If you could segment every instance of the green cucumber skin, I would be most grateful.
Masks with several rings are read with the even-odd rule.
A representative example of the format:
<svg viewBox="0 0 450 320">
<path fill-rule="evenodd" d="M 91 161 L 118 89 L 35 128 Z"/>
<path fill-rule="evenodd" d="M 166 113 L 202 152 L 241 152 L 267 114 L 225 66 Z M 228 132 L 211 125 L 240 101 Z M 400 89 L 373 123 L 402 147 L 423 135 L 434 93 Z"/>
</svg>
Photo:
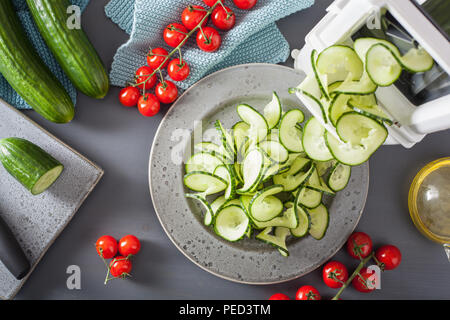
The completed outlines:
<svg viewBox="0 0 450 320">
<path fill-rule="evenodd" d="M 24 139 L 12 137 L 14 138 L 0 139 L 0 160 L 7 172 L 13 176 L 17 180 L 30 192 L 36 183 L 44 174 L 58 166 L 62 166 L 62 164 L 42 149 L 34 144 Z"/>
<path fill-rule="evenodd" d="M 39 57 L 26 35 L 18 18 L 11 0 L 1 0 L 0 5 L 0 72 L 16 92 L 37 112 L 50 121 L 57 123 L 66 123 L 71 121 L 74 116 L 74 107 L 70 97 L 62 86 Z"/>
<path fill-rule="evenodd" d="M 39 30 L 49 48 L 50 48 L 56 59 L 71 81 L 79 90 L 88 96 L 98 99 L 104 98 L 109 90 L 109 79 L 102 62 L 97 52 L 82 29 L 69 29 L 67 25 L 68 14 L 67 9 L 71 4 L 69 0 L 27 0 L 28 7 Z"/>
</svg>

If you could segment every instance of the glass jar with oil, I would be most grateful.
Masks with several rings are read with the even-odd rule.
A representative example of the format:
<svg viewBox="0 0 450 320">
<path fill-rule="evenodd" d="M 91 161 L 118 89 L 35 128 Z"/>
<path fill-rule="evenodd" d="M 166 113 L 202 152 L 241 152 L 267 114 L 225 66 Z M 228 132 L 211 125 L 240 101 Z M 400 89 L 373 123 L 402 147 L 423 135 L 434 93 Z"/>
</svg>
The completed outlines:
<svg viewBox="0 0 450 320">
<path fill-rule="evenodd" d="M 450 261 L 450 156 L 433 161 L 420 170 L 414 179 L 410 189 L 408 202 L 410 215 L 415 225 L 420 232 L 433 241 L 443 244 Z"/>
</svg>

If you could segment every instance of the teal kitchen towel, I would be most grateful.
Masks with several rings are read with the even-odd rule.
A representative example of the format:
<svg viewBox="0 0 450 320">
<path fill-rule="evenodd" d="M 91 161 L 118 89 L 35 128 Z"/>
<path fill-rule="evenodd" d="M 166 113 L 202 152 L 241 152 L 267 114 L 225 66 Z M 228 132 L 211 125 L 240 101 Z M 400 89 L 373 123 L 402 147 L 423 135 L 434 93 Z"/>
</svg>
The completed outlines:
<svg viewBox="0 0 450 320">
<path fill-rule="evenodd" d="M 64 87 L 69 94 L 74 104 L 76 103 L 76 90 L 59 65 L 40 34 L 32 18 L 25 0 L 13 0 L 17 13 L 27 35 L 33 45 L 36 49 L 39 55 L 43 61 L 49 68 Z M 0 73 L 0 98 L 12 105 L 20 109 L 32 109 L 12 88 L 2 75 Z M 82 11 L 84 10 L 90 0 L 71 0 L 73 5 L 78 5 Z"/>
<path fill-rule="evenodd" d="M 234 6 L 230 0 L 224 2 L 236 13 L 236 25 L 231 31 L 221 32 L 222 38 L 222 47 L 217 51 L 212 53 L 204 52 L 198 48 L 194 39 L 189 39 L 182 49 L 183 57 L 191 68 L 190 78 L 176 84 L 181 88 L 186 89 L 207 74 L 229 66 L 254 62 L 278 63 L 284 61 L 288 58 L 290 49 L 286 40 L 276 26 L 275 21 L 312 5 L 315 0 L 259 0 L 256 6 L 249 10 L 241 10 Z M 105 14 L 121 28 L 130 35 L 130 39 L 118 49 L 113 61 L 110 75 L 111 83 L 116 86 L 125 86 L 127 82 L 133 81 L 135 71 L 146 62 L 146 56 L 150 47 L 164 47 L 169 50 L 162 37 L 164 29 L 169 23 L 180 22 L 181 12 L 189 5 L 201 5 L 205 6 L 202 0 L 111 0 L 105 7 Z"/>
</svg>

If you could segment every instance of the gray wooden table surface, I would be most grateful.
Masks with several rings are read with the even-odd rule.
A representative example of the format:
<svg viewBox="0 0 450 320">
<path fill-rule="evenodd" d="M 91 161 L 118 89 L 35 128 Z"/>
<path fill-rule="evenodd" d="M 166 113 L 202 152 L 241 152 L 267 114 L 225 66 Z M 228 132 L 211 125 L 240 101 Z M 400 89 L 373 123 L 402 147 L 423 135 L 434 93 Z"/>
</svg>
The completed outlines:
<svg viewBox="0 0 450 320">
<path fill-rule="evenodd" d="M 58 125 L 47 122 L 35 113 L 27 110 L 26 114 L 68 144 L 105 169 L 105 175 L 70 223 L 44 257 L 16 298 L 21 299 L 266 299 L 275 292 L 282 292 L 293 297 L 298 287 L 307 284 L 316 286 L 324 298 L 332 297 L 335 291 L 325 286 L 321 280 L 321 271 L 317 270 L 299 279 L 282 284 L 266 286 L 253 286 L 234 283 L 216 277 L 198 268 L 178 251 L 165 234 L 156 217 L 149 194 L 147 174 L 148 159 L 152 139 L 165 110 L 153 118 L 144 118 L 137 112 L 120 106 L 117 97 L 119 89 L 114 87 L 103 101 L 98 101 L 79 94 L 75 121 L 66 125 Z M 349 287 L 342 296 L 343 300 L 358 299 L 450 299 L 450 266 L 441 246 L 425 239 L 415 228 L 410 219 L 407 206 L 407 195 L 410 183 L 418 170 L 428 162 L 450 154 L 450 130 L 428 136 L 411 150 L 396 146 L 383 146 L 370 160 L 370 189 L 366 207 L 357 229 L 371 235 L 375 246 L 390 243 L 397 245 L 402 250 L 403 260 L 400 268 L 382 274 L 381 290 L 363 295 Z M 105 267 L 93 248 L 96 239 L 104 233 L 118 237 L 131 233 L 142 239 L 143 249 L 134 261 L 133 278 L 125 281 L 115 280 L 104 286 Z M 92 0 L 82 17 L 82 23 L 94 45 L 109 68 L 115 51 L 129 37 L 104 16 L 104 6 L 108 0 Z M 300 48 L 308 31 L 320 20 L 331 0 L 317 0 L 313 7 L 290 16 L 277 23 L 293 48 Z M 68 265 L 78 265 L 81 269 L 81 290 L 69 290 L 66 285 Z M 342 250 L 334 257 L 353 269 L 357 264 Z M 285 64 L 291 67 L 293 61 L 289 59 Z"/>
</svg>

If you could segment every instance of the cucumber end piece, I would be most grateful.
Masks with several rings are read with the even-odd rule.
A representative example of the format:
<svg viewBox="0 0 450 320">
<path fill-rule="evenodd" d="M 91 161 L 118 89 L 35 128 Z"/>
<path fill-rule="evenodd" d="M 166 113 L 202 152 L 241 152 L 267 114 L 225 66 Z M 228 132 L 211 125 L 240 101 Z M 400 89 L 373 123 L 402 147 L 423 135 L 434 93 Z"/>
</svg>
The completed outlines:
<svg viewBox="0 0 450 320">
<path fill-rule="evenodd" d="M 37 195 L 43 192 L 49 188 L 58 178 L 62 172 L 64 168 L 64 166 L 63 165 L 59 165 L 54 168 L 50 170 L 41 177 L 38 180 L 30 190 L 33 195 Z"/>
</svg>

